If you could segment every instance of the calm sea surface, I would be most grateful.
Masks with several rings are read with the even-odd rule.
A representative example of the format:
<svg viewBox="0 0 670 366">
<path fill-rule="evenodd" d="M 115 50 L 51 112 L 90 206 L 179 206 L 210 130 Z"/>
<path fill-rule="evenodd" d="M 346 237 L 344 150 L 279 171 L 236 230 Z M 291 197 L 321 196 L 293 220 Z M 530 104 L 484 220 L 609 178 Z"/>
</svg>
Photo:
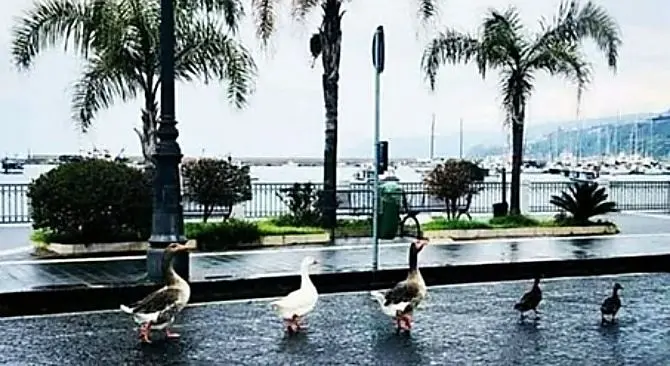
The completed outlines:
<svg viewBox="0 0 670 366">
<path fill-rule="evenodd" d="M 322 167 L 273 166 L 251 166 L 251 173 L 252 177 L 258 178 L 257 182 L 282 183 L 305 182 L 309 181 L 317 183 L 322 182 L 323 172 Z M 23 174 L 0 174 L 0 184 L 5 183 L 28 183 L 43 173 L 55 167 L 55 165 L 26 165 Z M 670 181 L 670 175 L 619 175 L 607 177 L 609 180 L 626 181 Z M 395 172 L 397 177 L 404 182 L 417 182 L 421 181 L 421 176 L 410 167 L 400 166 Z M 568 181 L 562 176 L 543 174 L 531 174 L 524 175 L 524 179 L 531 181 Z M 361 168 L 353 167 L 338 167 L 338 180 L 343 181 L 353 181 L 353 175 Z M 486 181 L 498 181 L 501 177 L 488 177 Z"/>
</svg>

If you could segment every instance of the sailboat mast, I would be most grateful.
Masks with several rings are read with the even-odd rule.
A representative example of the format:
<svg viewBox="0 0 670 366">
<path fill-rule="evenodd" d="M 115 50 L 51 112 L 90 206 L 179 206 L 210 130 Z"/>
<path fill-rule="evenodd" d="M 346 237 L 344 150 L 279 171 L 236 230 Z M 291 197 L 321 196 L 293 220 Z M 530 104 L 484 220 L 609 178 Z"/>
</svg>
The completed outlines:
<svg viewBox="0 0 670 366">
<path fill-rule="evenodd" d="M 432 117 L 431 124 L 430 137 L 429 152 L 429 156 L 430 160 L 434 160 L 434 143 L 435 135 L 434 137 L 435 131 L 435 115 L 433 112 Z"/>
<path fill-rule="evenodd" d="M 460 128 L 459 135 L 459 156 L 462 161 L 463 157 L 463 120 L 461 117 L 459 123 L 460 123 L 459 130 Z"/>
</svg>

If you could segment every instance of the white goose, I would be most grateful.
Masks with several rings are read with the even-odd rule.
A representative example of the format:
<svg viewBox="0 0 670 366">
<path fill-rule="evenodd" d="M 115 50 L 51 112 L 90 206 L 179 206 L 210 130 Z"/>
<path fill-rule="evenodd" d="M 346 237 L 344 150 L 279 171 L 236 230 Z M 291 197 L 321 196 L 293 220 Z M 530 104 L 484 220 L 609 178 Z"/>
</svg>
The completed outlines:
<svg viewBox="0 0 670 366">
<path fill-rule="evenodd" d="M 162 265 L 164 277 L 166 285 L 146 297 L 140 301 L 130 306 L 122 305 L 120 307 L 122 311 L 128 314 L 132 314 L 135 322 L 141 324 L 140 331 L 140 338 L 143 342 L 150 343 L 149 334 L 152 329 L 161 330 L 165 330 L 167 338 L 178 338 L 179 334 L 171 332 L 168 328 L 174 321 L 177 314 L 185 307 L 189 300 L 190 296 L 190 285 L 176 273 L 172 265 L 172 260 L 175 254 L 180 251 L 187 250 L 187 246 L 177 243 L 173 243 L 165 248 Z"/>
<path fill-rule="evenodd" d="M 314 309 L 318 299 L 318 293 L 309 276 L 309 270 L 311 266 L 317 264 L 317 260 L 309 255 L 302 260 L 300 269 L 301 281 L 300 288 L 277 300 L 270 303 L 272 307 L 284 321 L 288 331 L 290 334 L 306 328 L 299 323 L 302 317 Z"/>
<path fill-rule="evenodd" d="M 409 270 L 407 278 L 397 284 L 391 289 L 384 293 L 379 291 L 371 291 L 371 295 L 379 304 L 383 313 L 394 318 L 397 327 L 397 331 L 404 330 L 409 331 L 411 328 L 412 316 L 413 312 L 427 294 L 427 288 L 423 278 L 418 268 L 418 253 L 428 244 L 427 240 L 422 239 L 411 243 L 409 253 Z"/>
</svg>

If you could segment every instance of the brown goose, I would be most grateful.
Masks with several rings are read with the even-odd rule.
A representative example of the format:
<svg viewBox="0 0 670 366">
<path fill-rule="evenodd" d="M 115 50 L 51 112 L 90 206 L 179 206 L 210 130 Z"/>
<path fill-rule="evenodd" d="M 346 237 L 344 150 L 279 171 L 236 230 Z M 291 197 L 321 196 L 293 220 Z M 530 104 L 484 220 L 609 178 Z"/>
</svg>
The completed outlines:
<svg viewBox="0 0 670 366">
<path fill-rule="evenodd" d="M 409 331 L 412 326 L 412 316 L 413 312 L 427 294 L 427 288 L 425 283 L 418 268 L 418 254 L 428 243 L 428 239 L 422 239 L 411 243 L 409 253 L 409 270 L 407 278 L 385 293 L 378 291 L 372 291 L 371 294 L 376 301 L 380 304 L 382 312 L 387 315 L 393 317 L 397 327 L 397 331 L 404 330 Z"/>
<path fill-rule="evenodd" d="M 514 309 L 520 312 L 520 320 L 523 320 L 525 317 L 525 313 L 531 310 L 535 313 L 536 317 L 541 313 L 536 309 L 542 299 L 542 292 L 539 286 L 541 276 L 536 276 L 534 279 L 534 284 L 530 291 L 526 292 L 522 297 L 519 302 L 514 305 Z"/>
<path fill-rule="evenodd" d="M 613 292 L 611 296 L 605 299 L 601 306 L 601 324 L 605 324 L 607 322 L 611 323 L 615 323 L 616 321 L 615 317 L 621 306 L 621 301 L 618 294 L 618 290 L 623 290 L 623 287 L 619 283 L 615 283 L 613 287 Z M 605 316 L 609 316 L 610 318 L 608 321 Z"/>
<path fill-rule="evenodd" d="M 152 329 L 165 330 L 167 338 L 178 338 L 179 334 L 171 332 L 168 328 L 174 321 L 176 315 L 185 307 L 189 300 L 190 296 L 190 285 L 176 273 L 172 265 L 172 259 L 176 253 L 188 249 L 184 244 L 172 243 L 165 249 L 163 259 L 163 271 L 166 285 L 154 292 L 132 306 L 120 305 L 122 311 L 128 314 L 132 314 L 136 323 L 141 324 L 140 331 L 140 338 L 143 342 L 150 343 L 149 334 Z"/>
</svg>

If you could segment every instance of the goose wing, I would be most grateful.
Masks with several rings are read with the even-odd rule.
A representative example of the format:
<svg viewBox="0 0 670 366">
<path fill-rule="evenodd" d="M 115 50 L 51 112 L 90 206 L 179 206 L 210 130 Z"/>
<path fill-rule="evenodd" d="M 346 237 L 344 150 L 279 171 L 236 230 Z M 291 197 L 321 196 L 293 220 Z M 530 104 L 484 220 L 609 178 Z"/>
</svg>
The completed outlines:
<svg viewBox="0 0 670 366">
<path fill-rule="evenodd" d="M 525 310 L 523 311 L 529 310 L 534 308 L 538 305 L 541 300 L 542 296 L 540 288 L 533 288 L 532 290 L 525 293 L 521 298 L 517 304 L 515 304 L 515 309 L 520 310 Z"/>
<path fill-rule="evenodd" d="M 420 293 L 420 289 L 418 284 L 406 280 L 400 282 L 394 287 L 388 291 L 385 295 L 385 307 L 393 304 L 408 303 L 412 302 L 419 297 Z"/>
<path fill-rule="evenodd" d="M 178 300 L 181 291 L 177 288 L 168 287 L 164 287 L 152 293 L 132 306 L 133 313 L 149 313 L 160 312 L 167 309 L 172 306 L 175 305 Z"/>
<path fill-rule="evenodd" d="M 601 306 L 601 312 L 604 314 L 611 314 L 617 312 L 620 306 L 620 300 L 617 298 L 613 297 L 609 297 L 607 298 L 606 298 Z"/>
</svg>

